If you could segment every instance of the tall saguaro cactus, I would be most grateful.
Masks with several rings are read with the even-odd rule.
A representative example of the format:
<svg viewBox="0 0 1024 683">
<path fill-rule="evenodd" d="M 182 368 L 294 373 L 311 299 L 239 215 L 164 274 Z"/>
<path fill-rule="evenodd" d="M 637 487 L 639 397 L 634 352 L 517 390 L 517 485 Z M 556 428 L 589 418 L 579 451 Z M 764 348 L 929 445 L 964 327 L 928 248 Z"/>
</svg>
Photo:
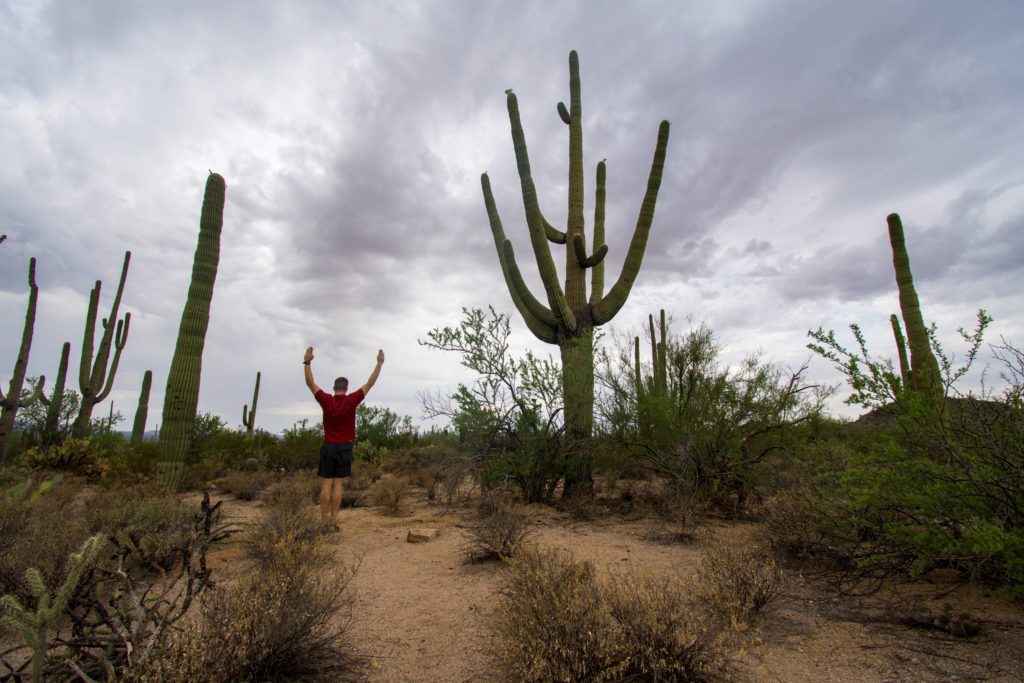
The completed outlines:
<svg viewBox="0 0 1024 683">
<path fill-rule="evenodd" d="M 5 459 L 9 437 L 13 430 L 16 414 L 21 404 L 21 395 L 32 343 L 38 295 L 38 287 L 35 280 L 36 259 L 32 257 L 29 262 L 28 279 L 30 293 L 26 314 L 21 344 L 6 395 L 0 389 L 0 464 Z"/>
<path fill-rule="evenodd" d="M 61 410 L 63 404 L 67 371 L 71 347 L 70 342 L 64 342 L 62 349 L 61 358 L 55 383 L 50 400 L 41 394 L 39 399 L 48 406 L 45 419 L 42 438 L 44 443 L 48 445 L 56 442 Z"/>
<path fill-rule="evenodd" d="M 938 363 L 931 349 L 930 341 L 913 280 L 901 219 L 898 214 L 892 213 L 887 218 L 888 228 L 901 311 L 905 328 L 910 357 L 909 362 L 909 372 L 910 388 L 915 391 L 941 398 L 944 392 Z"/>
<path fill-rule="evenodd" d="M 252 406 L 251 411 L 247 405 L 243 405 L 242 423 L 247 429 L 247 435 L 250 439 L 253 434 L 258 397 L 261 377 L 261 374 L 258 370 L 254 390 L 252 401 Z"/>
<path fill-rule="evenodd" d="M 198 401 L 202 364 L 202 354 L 209 322 L 211 301 L 219 262 L 220 242 L 226 193 L 225 181 L 220 175 L 211 172 L 207 179 L 200 221 L 200 228 L 188 293 L 181 319 L 176 345 L 168 376 L 164 400 L 161 430 L 157 450 L 161 484 L 169 490 L 176 490 L 184 469 L 190 446 Z"/>
<path fill-rule="evenodd" d="M 605 201 L 606 165 L 604 160 L 597 165 L 594 231 L 590 256 L 586 251 L 582 130 L 583 125 L 578 55 L 574 50 L 569 54 L 570 104 L 568 110 L 561 101 L 556 109 L 569 128 L 569 172 L 567 225 L 564 233 L 551 225 L 542 215 L 532 174 L 516 96 L 511 90 L 506 91 L 510 125 L 530 239 L 545 291 L 544 304 L 530 292 L 522 277 L 510 242 L 505 236 L 486 172 L 480 178 L 489 220 L 502 271 L 513 301 L 530 330 L 542 341 L 558 345 L 561 352 L 565 423 L 569 437 L 577 440 L 589 437 L 592 431 L 594 378 L 593 353 L 593 327 L 609 322 L 625 303 L 640 268 L 654 214 L 669 137 L 669 122 L 661 121 L 646 191 L 620 277 L 608 292 L 604 291 L 604 260 L 608 250 L 605 240 Z M 567 490 L 590 479 L 589 464 L 581 456 L 567 481 Z M 565 246 L 565 283 L 561 287 L 548 242 Z M 588 298 L 585 275 L 591 269 L 591 290 Z"/>
<path fill-rule="evenodd" d="M 111 391 L 122 351 L 126 343 L 130 324 L 131 314 L 127 312 L 122 320 L 117 319 L 132 252 L 126 250 L 119 283 L 112 305 L 110 315 L 102 320 L 104 331 L 93 358 L 93 353 L 98 307 L 102 283 L 98 279 L 91 291 L 80 362 L 79 385 L 81 396 L 81 407 L 71 434 L 76 437 L 86 437 L 89 433 L 91 416 L 95 405 L 105 400 Z M 114 350 L 113 360 L 109 361 L 112 346 Z"/>
<path fill-rule="evenodd" d="M 142 443 L 144 436 L 146 423 L 148 415 L 148 404 L 150 395 L 152 379 L 152 370 L 146 370 L 143 378 L 138 405 L 133 425 L 133 430 L 131 435 L 130 444 L 135 445 Z"/>
</svg>

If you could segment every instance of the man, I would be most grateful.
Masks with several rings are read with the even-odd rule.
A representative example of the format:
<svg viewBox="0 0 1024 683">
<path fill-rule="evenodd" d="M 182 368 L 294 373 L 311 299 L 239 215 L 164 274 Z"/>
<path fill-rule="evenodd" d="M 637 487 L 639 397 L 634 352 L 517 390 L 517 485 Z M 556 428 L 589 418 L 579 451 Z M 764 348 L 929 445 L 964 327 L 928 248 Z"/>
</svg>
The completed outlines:
<svg viewBox="0 0 1024 683">
<path fill-rule="evenodd" d="M 321 480 L 320 502 L 322 522 L 326 530 L 338 531 L 337 516 L 343 494 L 344 478 L 350 477 L 353 458 L 353 446 L 356 435 L 356 408 L 376 382 L 384 360 L 384 350 L 378 350 L 376 365 L 366 383 L 352 394 L 347 394 L 348 378 L 340 377 L 334 381 L 333 396 L 322 390 L 314 381 L 311 366 L 313 358 L 313 347 L 307 347 L 303 363 L 306 383 L 323 410 L 324 443 L 320 451 L 318 474 Z"/>
</svg>

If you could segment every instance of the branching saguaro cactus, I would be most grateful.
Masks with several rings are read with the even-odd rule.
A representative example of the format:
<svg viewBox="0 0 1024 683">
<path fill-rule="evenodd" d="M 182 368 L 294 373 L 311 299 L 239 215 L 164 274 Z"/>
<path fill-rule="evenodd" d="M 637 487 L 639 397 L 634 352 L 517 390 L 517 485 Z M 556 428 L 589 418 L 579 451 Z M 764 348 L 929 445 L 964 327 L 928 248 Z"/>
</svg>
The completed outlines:
<svg viewBox="0 0 1024 683">
<path fill-rule="evenodd" d="M 207 179 L 200 221 L 200 228 L 188 293 L 180 324 L 176 345 L 168 376 L 164 402 L 160 437 L 157 449 L 161 484 L 169 490 L 176 490 L 184 469 L 190 445 L 198 400 L 202 363 L 202 354 L 209 322 L 211 301 L 219 262 L 220 242 L 226 193 L 225 181 L 220 175 L 211 172 Z"/>
<path fill-rule="evenodd" d="M 667 347 L 666 343 L 667 327 L 665 312 L 662 308 L 660 314 L 660 339 L 657 335 L 653 313 L 649 317 L 649 333 L 651 348 L 652 370 L 650 381 L 646 382 L 642 371 L 640 347 L 641 343 L 639 335 L 634 337 L 634 380 L 637 403 L 637 413 L 638 425 L 642 433 L 646 433 L 650 426 L 651 404 L 646 398 L 665 399 L 668 395 Z"/>
<path fill-rule="evenodd" d="M 55 383 L 52 391 L 51 398 L 47 399 L 44 394 L 40 394 L 40 400 L 48 406 L 44 424 L 42 437 L 44 445 L 50 445 L 57 441 L 61 408 L 63 404 L 67 371 L 71 346 L 69 342 L 64 342 L 62 349 L 61 358 Z"/>
<path fill-rule="evenodd" d="M 910 357 L 909 362 L 909 388 L 941 399 L 944 394 L 944 389 L 938 363 L 932 351 L 928 331 L 923 318 L 919 301 L 914 284 L 900 216 L 893 212 L 887 218 L 888 228 L 901 312 L 905 328 Z M 901 372 L 905 359 L 901 358 Z"/>
<path fill-rule="evenodd" d="M 91 292 L 82 349 L 79 373 L 79 387 L 81 394 L 81 407 L 72 432 L 73 437 L 83 438 L 89 435 L 91 418 L 94 407 L 108 396 L 112 388 L 122 350 L 126 343 L 130 324 L 131 314 L 127 312 L 122 320 L 117 319 L 132 252 L 126 251 L 118 287 L 112 305 L 110 315 L 102 320 L 104 331 L 94 357 L 93 353 L 97 314 L 102 283 L 98 279 Z M 114 350 L 113 360 L 109 361 L 112 346 Z"/>
<path fill-rule="evenodd" d="M 143 440 L 145 431 L 145 427 L 148 415 L 148 403 L 150 395 L 152 379 L 152 370 L 146 370 L 144 374 L 139 401 L 133 425 L 133 429 L 130 441 L 132 445 L 140 444 Z"/>
<path fill-rule="evenodd" d="M 255 417 L 260 385 L 261 373 L 257 372 L 251 411 L 247 405 L 243 405 L 242 423 L 247 429 L 248 438 L 252 438 L 254 427 Z"/>
<path fill-rule="evenodd" d="M 29 262 L 28 281 L 30 291 L 21 344 L 6 395 L 0 389 L 0 464 L 5 460 L 9 437 L 12 433 L 17 411 L 22 403 L 21 395 L 32 342 L 38 295 L 38 287 L 35 280 L 36 259 L 32 257 Z M 41 391 L 43 379 L 41 378 L 37 389 Z"/>
<path fill-rule="evenodd" d="M 669 137 L 669 122 L 661 121 L 646 191 L 632 238 L 619 279 L 608 292 L 604 291 L 604 260 L 608 250 L 605 240 L 605 202 L 606 164 L 602 160 L 597 166 L 592 254 L 587 255 L 584 225 L 584 179 L 579 65 L 577 52 L 569 54 L 570 85 L 570 107 L 559 102 L 557 111 L 569 128 L 569 178 L 567 226 L 563 233 L 543 218 L 532 174 L 516 96 L 511 90 L 506 91 L 511 130 L 531 244 L 544 286 L 546 304 L 537 299 L 526 286 L 516 262 L 511 243 L 505 236 L 486 172 L 481 177 L 484 200 L 502 271 L 513 301 L 530 330 L 542 341 L 559 345 L 561 354 L 566 432 L 572 440 L 588 438 L 592 432 L 594 376 L 593 351 L 593 327 L 609 322 L 625 303 L 640 268 L 654 214 Z M 589 464 L 583 456 L 577 457 L 567 482 L 566 493 L 590 480 Z M 565 246 L 566 257 L 564 290 L 560 285 L 548 242 Z M 585 277 L 586 269 L 591 269 L 591 293 L 587 295 Z"/>
</svg>

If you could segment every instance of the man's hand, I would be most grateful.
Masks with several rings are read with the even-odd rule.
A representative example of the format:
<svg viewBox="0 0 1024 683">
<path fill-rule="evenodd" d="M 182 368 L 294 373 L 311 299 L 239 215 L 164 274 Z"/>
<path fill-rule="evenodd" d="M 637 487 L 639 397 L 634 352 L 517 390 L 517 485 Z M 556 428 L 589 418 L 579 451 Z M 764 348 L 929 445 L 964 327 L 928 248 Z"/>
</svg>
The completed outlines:
<svg viewBox="0 0 1024 683">
<path fill-rule="evenodd" d="M 306 349 L 304 357 L 304 362 L 312 361 L 314 358 L 313 351 L 313 347 L 311 346 Z"/>
<path fill-rule="evenodd" d="M 382 365 L 385 359 L 384 353 L 382 349 L 380 349 L 379 351 L 378 349 L 377 359 L 377 363 Z"/>
</svg>

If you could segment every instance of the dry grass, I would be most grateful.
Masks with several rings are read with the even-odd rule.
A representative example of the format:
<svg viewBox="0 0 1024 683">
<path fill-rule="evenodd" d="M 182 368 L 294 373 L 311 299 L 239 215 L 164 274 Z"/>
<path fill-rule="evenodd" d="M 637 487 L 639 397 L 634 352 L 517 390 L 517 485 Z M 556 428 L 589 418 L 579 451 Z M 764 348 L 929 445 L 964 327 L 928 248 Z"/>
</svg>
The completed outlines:
<svg viewBox="0 0 1024 683">
<path fill-rule="evenodd" d="M 275 474 L 263 471 L 235 471 L 228 472 L 219 482 L 221 489 L 239 499 L 248 501 L 255 500 L 263 489 L 273 482 Z"/>
<path fill-rule="evenodd" d="M 782 592 L 784 575 L 772 556 L 761 549 L 736 549 L 720 547 L 709 550 L 698 567 L 698 576 L 703 594 L 712 608 L 732 625 L 748 622 L 778 598 Z"/>
<path fill-rule="evenodd" d="M 519 514 L 509 505 L 500 505 L 488 514 L 482 516 L 479 522 L 469 528 L 469 539 L 463 549 L 470 562 L 480 562 L 494 560 L 501 561 L 515 556 L 524 546 L 533 533 L 525 517 Z"/>
<path fill-rule="evenodd" d="M 510 560 L 502 580 L 499 604 L 494 617 L 498 658 L 514 681 L 709 681 L 721 678 L 726 670 L 722 645 L 711 619 L 694 608 L 678 580 L 643 576 L 630 572 L 600 581 L 591 562 L 576 562 L 568 552 L 558 549 L 526 548 Z"/>
</svg>

